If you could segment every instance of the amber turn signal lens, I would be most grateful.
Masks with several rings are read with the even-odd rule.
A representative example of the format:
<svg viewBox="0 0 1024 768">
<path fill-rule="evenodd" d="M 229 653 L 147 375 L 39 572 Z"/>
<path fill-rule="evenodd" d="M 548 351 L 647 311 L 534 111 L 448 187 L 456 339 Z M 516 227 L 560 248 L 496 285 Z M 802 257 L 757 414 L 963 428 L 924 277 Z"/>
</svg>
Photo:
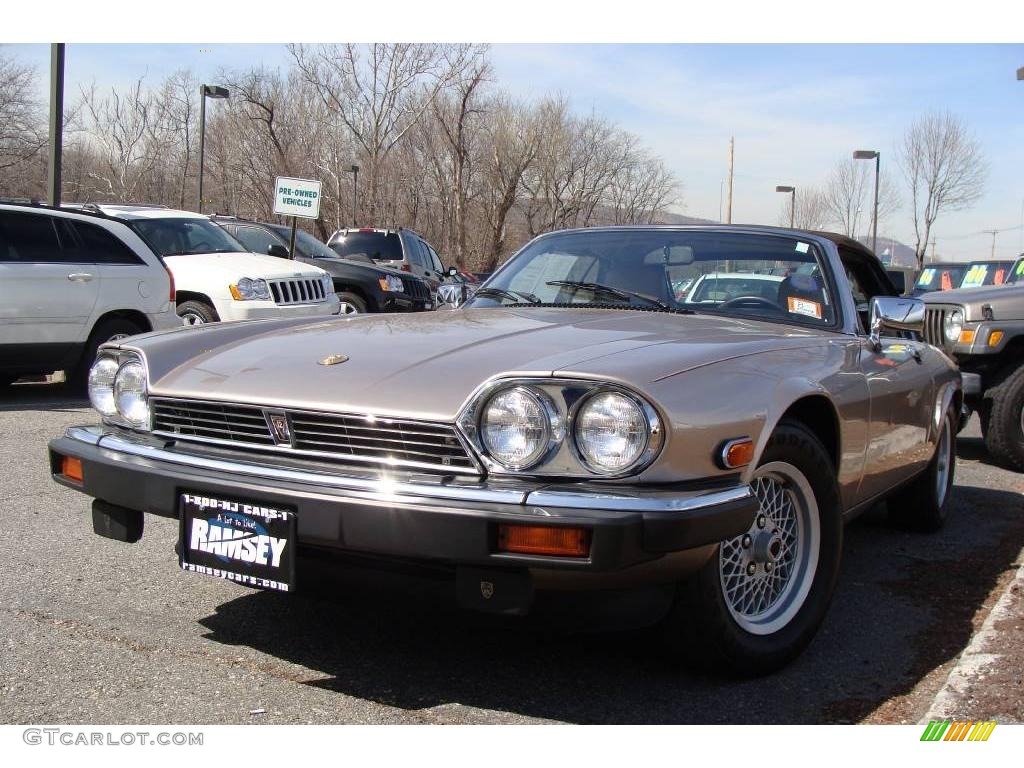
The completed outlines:
<svg viewBox="0 0 1024 768">
<path fill-rule="evenodd" d="M 61 475 L 77 482 L 82 482 L 84 478 L 83 468 L 81 460 L 75 457 L 63 456 L 62 461 Z"/>
<path fill-rule="evenodd" d="M 974 342 L 976 334 L 976 331 L 967 329 L 961 331 L 959 338 L 959 343 L 964 344 L 970 344 Z"/>
<path fill-rule="evenodd" d="M 745 466 L 752 462 L 754 454 L 754 442 L 748 438 L 741 439 L 729 441 L 722 449 L 721 460 L 724 467 L 729 469 L 733 469 Z"/>
<path fill-rule="evenodd" d="M 990 333 L 988 340 L 988 346 L 993 347 L 998 346 L 1002 339 L 1005 334 L 1000 330 L 995 330 Z"/>
<path fill-rule="evenodd" d="M 590 542 L 590 530 L 582 528 L 516 525 L 503 525 L 499 526 L 498 551 L 526 554 L 574 557 L 585 557 L 589 554 Z"/>
</svg>

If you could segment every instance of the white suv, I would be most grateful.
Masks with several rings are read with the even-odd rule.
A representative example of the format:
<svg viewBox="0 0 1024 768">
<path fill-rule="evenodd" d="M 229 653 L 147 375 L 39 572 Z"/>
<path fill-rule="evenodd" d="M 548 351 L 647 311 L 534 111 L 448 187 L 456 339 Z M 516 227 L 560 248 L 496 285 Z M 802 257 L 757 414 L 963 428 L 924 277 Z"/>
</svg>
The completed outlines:
<svg viewBox="0 0 1024 768">
<path fill-rule="evenodd" d="M 71 383 L 82 386 L 100 343 L 152 330 L 174 327 L 181 323 L 174 311 L 174 286 L 169 272 L 136 233 L 124 224 L 99 215 L 51 208 L 35 204 L 0 204 L 0 386 L 21 377 L 63 370 Z"/>
<path fill-rule="evenodd" d="M 330 315 L 338 314 L 340 307 L 330 275 L 319 267 L 262 254 L 252 253 L 206 216 L 190 212 L 154 206 L 98 205 L 85 206 L 126 224 L 148 244 L 170 270 L 175 281 L 177 313 L 185 325 L 196 325 L 218 321 Z"/>
</svg>

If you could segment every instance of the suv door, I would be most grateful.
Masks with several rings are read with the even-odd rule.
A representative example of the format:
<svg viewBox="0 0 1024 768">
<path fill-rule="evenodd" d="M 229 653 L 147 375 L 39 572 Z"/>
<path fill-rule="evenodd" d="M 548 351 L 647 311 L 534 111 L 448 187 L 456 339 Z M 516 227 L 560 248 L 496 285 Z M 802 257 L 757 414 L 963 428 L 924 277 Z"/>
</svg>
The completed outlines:
<svg viewBox="0 0 1024 768">
<path fill-rule="evenodd" d="M 100 275 L 96 265 L 85 260 L 85 255 L 76 247 L 70 230 L 55 225 L 62 219 L 40 212 L 6 210 L 0 210 L 0 351 L 0 366 L 20 365 L 25 370 L 52 370 L 59 365 L 74 345 L 85 341 L 99 293 Z"/>
</svg>

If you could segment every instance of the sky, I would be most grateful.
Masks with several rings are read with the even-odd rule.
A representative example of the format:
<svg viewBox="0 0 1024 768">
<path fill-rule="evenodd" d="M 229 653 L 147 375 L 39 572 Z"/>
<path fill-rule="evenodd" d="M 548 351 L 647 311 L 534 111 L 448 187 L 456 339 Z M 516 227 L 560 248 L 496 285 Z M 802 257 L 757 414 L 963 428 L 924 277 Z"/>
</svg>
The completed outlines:
<svg viewBox="0 0 1024 768">
<path fill-rule="evenodd" d="M 1024 250 L 1024 85 L 1015 79 L 1016 69 L 1024 65 L 1024 45 L 994 44 L 917 45 L 653 44 L 499 44 L 490 49 L 497 85 L 526 100 L 562 93 L 577 112 L 597 111 L 640 137 L 643 144 L 660 157 L 682 182 L 682 214 L 718 220 L 731 136 L 736 137 L 733 222 L 775 224 L 788 200 L 774 189 L 778 185 L 821 185 L 834 165 L 857 149 L 880 150 L 883 172 L 889 171 L 901 187 L 903 206 L 879 225 L 880 252 L 886 236 L 913 244 L 909 198 L 895 162 L 894 147 L 913 120 L 931 110 L 949 111 L 966 120 L 988 158 L 989 174 L 984 197 L 970 210 L 942 213 L 934 231 L 937 256 L 961 261 L 990 256 L 993 229 L 1003 230 L 996 237 L 996 258 L 1011 258 Z M 143 75 L 154 83 L 177 69 L 188 68 L 207 81 L 220 67 L 287 66 L 289 58 L 284 45 L 222 44 L 68 44 L 66 56 L 66 79 L 69 98 L 83 85 L 122 86 Z M 49 46 L 18 43 L 0 49 L 39 67 L 41 87 L 45 89 Z"/>
</svg>

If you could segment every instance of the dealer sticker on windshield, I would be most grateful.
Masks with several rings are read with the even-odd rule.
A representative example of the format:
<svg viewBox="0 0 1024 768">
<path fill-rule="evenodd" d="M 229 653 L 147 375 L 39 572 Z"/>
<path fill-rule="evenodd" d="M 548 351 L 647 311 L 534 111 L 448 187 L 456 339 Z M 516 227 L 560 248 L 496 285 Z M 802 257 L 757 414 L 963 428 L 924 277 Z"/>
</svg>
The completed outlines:
<svg viewBox="0 0 1024 768">
<path fill-rule="evenodd" d="M 788 299 L 788 309 L 790 313 L 811 317 L 819 320 L 822 319 L 822 307 L 820 303 L 813 301 L 790 296 Z"/>
<path fill-rule="evenodd" d="M 181 568 L 185 570 L 230 580 L 248 586 L 288 592 L 294 589 L 294 558 L 296 523 L 294 511 L 287 508 L 211 497 L 203 494 L 186 492 L 180 495 L 181 533 Z"/>
</svg>

